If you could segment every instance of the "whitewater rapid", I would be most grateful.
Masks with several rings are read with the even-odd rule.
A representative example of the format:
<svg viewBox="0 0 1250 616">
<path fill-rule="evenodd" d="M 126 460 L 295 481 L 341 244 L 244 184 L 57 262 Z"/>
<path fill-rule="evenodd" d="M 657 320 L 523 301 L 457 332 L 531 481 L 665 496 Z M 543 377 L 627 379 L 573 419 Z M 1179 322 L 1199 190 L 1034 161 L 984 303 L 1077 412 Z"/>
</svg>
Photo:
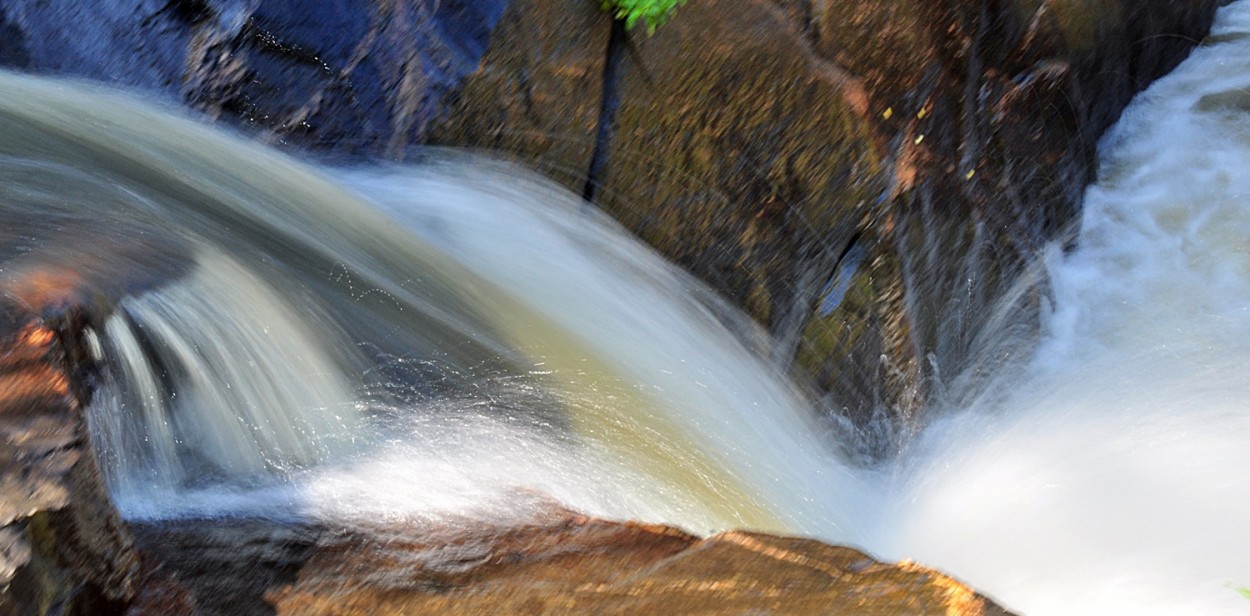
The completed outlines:
<svg viewBox="0 0 1250 616">
<path fill-rule="evenodd" d="M 345 521 L 522 517 L 554 501 L 594 515 L 672 523 L 701 533 L 743 527 L 810 535 L 944 568 L 1022 614 L 1244 613 L 1250 605 L 1235 589 L 1250 582 L 1250 258 L 1250 2 L 1221 8 L 1214 39 L 1135 100 L 1101 144 L 1099 182 L 1088 191 L 1075 251 L 1051 246 L 1038 265 L 1047 280 L 1041 340 L 1020 341 L 1013 355 L 1027 357 L 962 390 L 954 377 L 925 414 L 934 420 L 895 457 L 871 469 L 850 465 L 805 398 L 766 358 L 771 343 L 761 331 L 708 290 L 561 188 L 508 165 L 452 153 L 431 153 L 423 165 L 331 168 L 298 161 L 128 96 L 89 85 L 0 74 L 0 290 L 12 300 L 55 305 L 48 289 L 72 289 L 73 301 L 112 311 L 92 325 L 90 345 L 104 367 L 88 420 L 114 499 L 128 518 L 247 514 Z M 981 336 L 1007 346 L 1019 322 Z"/>
<path fill-rule="evenodd" d="M 1100 145 L 1099 181 L 1087 190 L 1077 249 L 1069 255 L 1053 245 L 1044 259 L 1053 292 L 1040 348 L 1024 372 L 1010 371 L 967 408 L 946 409 L 947 417 L 929 428 L 897 465 L 885 518 L 868 546 L 888 556 L 913 558 L 948 570 L 1026 614 L 1238 614 L 1250 612 L 1250 602 L 1234 589 L 1250 586 L 1250 299 L 1250 3 L 1240 2 L 1221 8 L 1212 38 L 1174 71 L 1137 97 Z"/>
</svg>

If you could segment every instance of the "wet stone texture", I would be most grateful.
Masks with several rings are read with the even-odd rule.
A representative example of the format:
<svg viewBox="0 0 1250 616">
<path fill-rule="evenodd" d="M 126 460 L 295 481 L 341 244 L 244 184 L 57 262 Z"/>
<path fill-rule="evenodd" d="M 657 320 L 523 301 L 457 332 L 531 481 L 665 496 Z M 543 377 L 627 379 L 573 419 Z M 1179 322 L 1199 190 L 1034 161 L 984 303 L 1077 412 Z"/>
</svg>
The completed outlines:
<svg viewBox="0 0 1250 616">
<path fill-rule="evenodd" d="M 860 380 L 861 409 L 887 407 L 905 419 L 937 377 L 950 384 L 961 371 L 978 368 L 971 350 L 994 348 L 976 338 L 1014 284 L 1035 260 L 1047 241 L 1070 241 L 1085 185 L 1093 179 L 1097 138 L 1110 126 L 1133 95 L 1177 64 L 1208 30 L 1216 2 L 1017 0 L 994 2 L 896 0 L 823 2 L 781 1 L 817 54 L 860 78 L 870 99 L 865 119 L 881 149 L 890 187 L 885 212 L 862 230 L 866 254 L 856 273 L 850 273 L 841 303 L 823 302 L 805 323 L 797 360 L 836 406 L 846 407 L 841 375 L 855 373 L 838 358 L 868 360 L 874 350 L 882 351 L 877 373 Z M 1013 298 L 1015 310 L 1033 311 L 1045 282 Z M 1031 333 L 992 331 L 995 339 Z"/>
<path fill-rule="evenodd" d="M 65 340 L 61 331 L 13 307 L 2 306 L 0 322 L 0 614 L 18 615 L 99 613 L 120 609 L 135 595 L 139 562 L 129 535 L 107 495 L 87 439 L 81 404 L 89 397 L 81 384 L 74 342 Z"/>
<path fill-rule="evenodd" d="M 401 156 L 404 146 L 425 140 L 429 122 L 441 112 L 445 94 L 476 66 L 508 0 L 110 0 L 89 3 L 34 0 L 2 0 L 0 12 L 0 65 L 47 73 L 95 79 L 139 89 L 166 100 L 184 103 L 208 115 L 245 127 L 267 141 L 317 149 L 377 156 Z"/>
<path fill-rule="evenodd" d="M 502 527 L 476 522 L 339 530 L 311 527 L 284 527 L 258 520 L 168 522 L 136 527 L 139 543 L 161 553 L 163 571 L 180 586 L 180 593 L 166 593 L 181 605 L 195 605 L 204 614 L 606 614 L 922 614 L 975 615 L 1008 614 L 989 600 L 947 576 L 914 564 L 882 564 L 855 550 L 809 540 L 736 532 L 701 539 L 669 527 L 602 521 L 554 509 L 538 518 Z M 134 613 L 168 613 L 170 606 L 154 600 Z"/>
</svg>

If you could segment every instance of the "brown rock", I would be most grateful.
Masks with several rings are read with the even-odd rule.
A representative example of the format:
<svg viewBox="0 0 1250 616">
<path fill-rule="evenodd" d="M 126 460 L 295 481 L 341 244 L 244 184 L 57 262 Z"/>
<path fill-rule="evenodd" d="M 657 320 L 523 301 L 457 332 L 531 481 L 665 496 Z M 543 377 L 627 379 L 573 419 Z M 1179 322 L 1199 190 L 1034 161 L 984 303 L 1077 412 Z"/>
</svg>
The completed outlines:
<svg viewBox="0 0 1250 616">
<path fill-rule="evenodd" d="M 0 614 L 92 613 L 119 609 L 135 595 L 138 561 L 129 536 L 108 497 L 87 440 L 80 407 L 87 398 L 66 358 L 66 345 L 77 346 L 60 331 L 23 316 L 12 308 L 4 308 L 15 327 L 0 333 L 0 586 Z"/>
<path fill-rule="evenodd" d="M 145 614 L 182 615 L 197 613 L 199 609 L 194 600 L 194 596 L 190 589 L 175 576 L 168 572 L 157 560 L 150 557 L 143 557 L 138 592 L 126 611 L 127 616 L 139 616 Z"/>
<path fill-rule="evenodd" d="M 670 527 L 610 522 L 554 510 L 525 524 L 498 527 L 476 521 L 401 528 L 338 530 L 304 528 L 295 533 L 261 521 L 189 521 L 140 526 L 139 541 L 168 560 L 167 569 L 190 589 L 203 613 L 354 614 L 584 614 L 725 614 L 766 612 L 780 614 L 1002 614 L 1008 613 L 948 576 L 913 564 L 885 565 L 851 548 L 831 546 L 813 540 L 734 532 L 701 539 Z"/>
<path fill-rule="evenodd" d="M 861 116 L 867 103 L 861 82 L 838 66 L 816 56 L 785 16 L 768 2 L 702 0 L 683 6 L 679 16 L 652 37 L 634 35 L 637 53 L 626 58 L 617 126 L 604 177 L 605 196 L 600 205 L 660 250 L 726 294 L 762 322 L 780 327 L 802 292 L 796 281 L 824 277 L 860 225 L 872 216 L 871 205 L 886 186 L 880 181 L 881 157 Z"/>
<path fill-rule="evenodd" d="M 893 383 L 885 376 L 884 401 L 916 399 L 938 369 L 947 384 L 976 363 L 976 353 L 993 354 L 992 343 L 1024 332 L 989 331 L 990 339 L 980 337 L 1014 284 L 1031 275 L 1027 269 L 1046 242 L 1065 239 L 1075 222 L 1084 188 L 1093 178 L 1096 141 L 1137 91 L 1172 68 L 1209 28 L 1216 2 L 1083 2 L 1023 0 L 979 3 L 864 0 L 834 3 L 790 3 L 811 25 L 808 35 L 819 54 L 862 76 L 871 101 L 868 119 L 881 142 L 888 143 L 894 181 L 890 214 L 870 231 L 885 240 L 879 257 L 893 266 L 862 270 L 880 321 L 887 356 L 910 377 Z M 816 375 L 825 391 L 837 391 L 834 375 L 848 372 L 834 355 L 817 351 L 799 362 Z M 810 320 L 808 330 L 824 330 L 825 336 L 844 339 L 848 320 L 836 311 Z M 1014 296 L 1014 310 L 1034 311 L 1039 289 Z M 871 313 L 850 303 L 851 315 Z M 804 340 L 821 340 L 812 332 Z"/>
<path fill-rule="evenodd" d="M 603 76 L 610 21 L 594 3 L 575 0 L 513 0 L 493 34 L 491 43 L 477 71 L 466 78 L 442 122 L 433 129 L 431 143 L 484 149 L 513 156 L 578 192 L 583 188 L 595 143 L 603 85 Z"/>
<path fill-rule="evenodd" d="M 1215 2 L 1016 0 L 1005 2 L 882 0 L 815 2 L 808 0 L 693 0 L 652 37 L 636 31 L 627 37 L 614 117 L 593 117 L 601 96 L 607 20 L 573 0 L 528 0 L 512 4 L 488 52 L 446 120 L 438 142 L 501 149 L 553 172 L 572 189 L 580 189 L 592 154 L 591 139 L 599 123 L 614 120 L 601 175 L 600 205 L 651 244 L 725 294 L 771 330 L 778 340 L 774 355 L 820 396 L 829 412 L 850 417 L 861 426 L 882 412 L 909 428 L 935 376 L 948 380 L 968 367 L 993 307 L 1048 242 L 1061 237 L 1074 222 L 1084 185 L 1092 178 L 1095 142 L 1135 92 L 1176 64 L 1209 26 Z M 1037 291 L 1017 295 L 1017 310 L 1034 311 Z"/>
</svg>

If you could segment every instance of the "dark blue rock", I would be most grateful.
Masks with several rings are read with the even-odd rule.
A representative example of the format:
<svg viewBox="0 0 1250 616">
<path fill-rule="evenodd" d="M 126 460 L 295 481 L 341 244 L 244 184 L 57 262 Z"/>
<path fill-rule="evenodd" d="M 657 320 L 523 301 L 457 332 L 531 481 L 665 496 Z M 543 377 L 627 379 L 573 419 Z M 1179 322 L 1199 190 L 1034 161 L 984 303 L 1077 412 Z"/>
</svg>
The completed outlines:
<svg viewBox="0 0 1250 616">
<path fill-rule="evenodd" d="M 20 29 L 13 24 L 6 22 L 3 13 L 0 13 L 0 66 L 22 66 L 29 63 L 29 57 L 26 51 L 24 37 Z"/>
<path fill-rule="evenodd" d="M 1 17 L 18 32 L 24 53 L 3 58 L 6 65 L 38 72 L 83 77 L 144 89 L 166 90 L 177 84 L 184 62 L 187 31 L 170 27 L 162 13 L 163 3 L 159 0 L 103 0 L 91 3 L 65 1 L 6 0 L 0 5 Z"/>
<path fill-rule="evenodd" d="M 423 141 L 430 122 L 442 112 L 444 99 L 477 64 L 510 0 L 102 0 L 88 4 L 67 0 L 0 0 L 0 66 L 51 74 L 82 77 L 135 88 L 199 109 L 211 117 L 247 126 L 269 140 L 351 153 L 399 156 L 406 145 Z"/>
</svg>

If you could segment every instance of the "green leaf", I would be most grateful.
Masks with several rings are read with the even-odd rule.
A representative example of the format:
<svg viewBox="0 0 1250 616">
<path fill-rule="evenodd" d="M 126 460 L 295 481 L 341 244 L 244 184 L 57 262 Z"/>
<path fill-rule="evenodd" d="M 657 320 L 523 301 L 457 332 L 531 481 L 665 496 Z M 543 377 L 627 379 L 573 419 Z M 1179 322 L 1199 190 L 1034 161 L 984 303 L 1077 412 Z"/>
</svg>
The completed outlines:
<svg viewBox="0 0 1250 616">
<path fill-rule="evenodd" d="M 1234 589 L 1239 593 L 1245 598 L 1250 599 L 1250 588 L 1238 587 Z"/>
<path fill-rule="evenodd" d="M 626 30 L 634 28 L 640 20 L 646 24 L 648 33 L 654 33 L 655 29 L 666 23 L 675 9 L 687 0 L 604 0 L 601 4 L 604 10 L 609 11 L 613 14 L 615 19 L 624 21 Z"/>
</svg>

